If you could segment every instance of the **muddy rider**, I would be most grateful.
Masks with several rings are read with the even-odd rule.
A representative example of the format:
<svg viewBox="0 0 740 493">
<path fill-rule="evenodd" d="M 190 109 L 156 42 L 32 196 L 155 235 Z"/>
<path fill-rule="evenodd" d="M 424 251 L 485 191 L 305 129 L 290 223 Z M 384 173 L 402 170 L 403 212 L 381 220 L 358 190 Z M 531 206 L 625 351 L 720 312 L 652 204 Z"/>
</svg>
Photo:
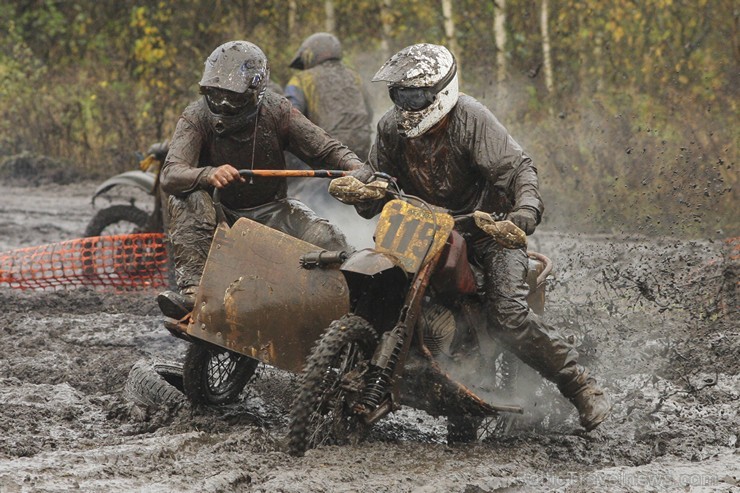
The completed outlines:
<svg viewBox="0 0 740 493">
<path fill-rule="evenodd" d="M 404 191 L 457 214 L 472 213 L 475 209 L 503 215 L 531 236 L 542 217 L 543 205 L 538 188 L 537 171 L 531 159 L 489 110 L 472 97 L 459 93 L 456 59 L 445 47 L 431 44 L 416 44 L 401 50 L 387 61 L 374 76 L 373 81 L 386 81 L 393 105 L 380 120 L 376 139 L 368 163 L 376 171 L 381 171 L 397 178 Z M 579 412 L 581 425 L 590 432 L 610 414 L 610 400 L 584 367 L 578 364 L 578 352 L 560 334 L 529 309 L 526 301 L 528 260 L 525 249 L 505 249 L 473 225 L 459 224 L 458 228 L 467 239 L 473 256 L 485 271 L 485 291 L 489 308 L 492 334 L 524 362 L 557 385 L 561 393 L 573 403 Z M 376 203 L 357 205 L 358 212 L 366 218 L 378 213 L 382 204 Z"/>
<path fill-rule="evenodd" d="M 298 70 L 289 81 L 284 90 L 287 99 L 310 120 L 346 145 L 361 158 L 366 159 L 371 145 L 371 128 L 372 112 L 367 94 L 360 76 L 342 62 L 342 48 L 339 39 L 330 33 L 320 32 L 313 34 L 304 40 L 290 64 L 290 68 Z"/>
<path fill-rule="evenodd" d="M 346 239 L 341 231 L 299 201 L 286 198 L 286 179 L 258 178 L 248 182 L 238 174 L 238 169 L 285 169 L 284 151 L 288 150 L 313 167 L 354 170 L 363 164 L 351 150 L 312 123 L 282 96 L 266 90 L 270 74 L 268 60 L 259 47 L 247 41 L 230 41 L 216 48 L 207 59 L 200 83 L 201 97 L 186 107 L 177 124 L 161 174 L 161 187 L 169 196 L 169 235 L 175 267 L 175 275 L 179 292 L 165 291 L 157 297 L 164 315 L 179 318 L 192 309 L 201 275 L 216 226 L 216 214 L 212 198 L 213 187 L 222 189 L 221 199 L 228 221 L 246 217 L 329 250 L 348 250 Z"/>
</svg>

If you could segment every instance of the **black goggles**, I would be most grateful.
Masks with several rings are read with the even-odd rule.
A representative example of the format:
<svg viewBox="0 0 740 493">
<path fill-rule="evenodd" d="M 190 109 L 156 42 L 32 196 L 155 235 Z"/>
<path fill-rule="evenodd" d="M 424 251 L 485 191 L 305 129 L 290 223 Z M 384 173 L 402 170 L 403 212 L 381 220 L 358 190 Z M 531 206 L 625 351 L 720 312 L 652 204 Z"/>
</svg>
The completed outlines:
<svg viewBox="0 0 740 493">
<path fill-rule="evenodd" d="M 389 95 L 394 104 L 403 110 L 408 111 L 420 111 L 431 105 L 434 101 L 438 92 L 446 87 L 456 74 L 456 63 L 454 63 L 446 75 L 436 85 L 429 87 L 411 87 L 389 86 Z"/>
<path fill-rule="evenodd" d="M 224 115 L 232 115 L 237 114 L 246 108 L 257 105 L 261 88 L 262 76 L 258 74 L 251 79 L 249 86 L 245 92 L 241 93 L 224 89 L 211 87 L 204 87 L 200 90 L 204 95 L 210 108 L 214 113 Z"/>
</svg>

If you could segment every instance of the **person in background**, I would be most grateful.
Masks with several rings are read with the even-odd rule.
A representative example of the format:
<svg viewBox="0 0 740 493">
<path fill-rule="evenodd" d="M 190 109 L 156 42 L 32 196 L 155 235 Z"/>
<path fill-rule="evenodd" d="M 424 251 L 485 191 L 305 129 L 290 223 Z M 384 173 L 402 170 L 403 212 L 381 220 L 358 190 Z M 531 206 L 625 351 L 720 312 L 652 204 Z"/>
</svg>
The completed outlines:
<svg viewBox="0 0 740 493">
<path fill-rule="evenodd" d="M 285 96 L 301 113 L 332 136 L 346 145 L 362 159 L 366 159 L 371 145 L 371 132 L 372 112 L 362 80 L 357 73 L 342 63 L 342 46 L 337 37 L 329 33 L 321 32 L 311 35 L 302 42 L 289 67 L 298 70 L 289 80 L 284 90 Z"/>
<path fill-rule="evenodd" d="M 297 70 L 285 86 L 284 95 L 304 115 L 330 135 L 349 147 L 363 160 L 367 159 L 372 137 L 372 112 L 367 92 L 360 76 L 342 62 L 342 47 L 338 38 L 330 33 L 318 32 L 304 39 L 289 66 Z M 356 214 L 343 208 L 327 193 L 327 182 L 303 178 L 290 180 L 288 184 L 288 195 L 302 201 L 318 213 L 339 225 L 348 233 L 355 233 L 351 238 L 356 242 L 372 229 L 374 223 L 370 221 L 358 221 Z M 285 153 L 288 169 L 308 169 L 307 165 L 290 153 Z"/>
</svg>

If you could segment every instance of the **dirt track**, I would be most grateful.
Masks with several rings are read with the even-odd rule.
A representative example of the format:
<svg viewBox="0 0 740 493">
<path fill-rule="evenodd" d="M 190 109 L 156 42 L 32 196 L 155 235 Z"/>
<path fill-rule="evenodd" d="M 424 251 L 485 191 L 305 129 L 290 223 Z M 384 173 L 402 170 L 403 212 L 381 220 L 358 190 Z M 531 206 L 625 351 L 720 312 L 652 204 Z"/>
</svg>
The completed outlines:
<svg viewBox="0 0 740 493">
<path fill-rule="evenodd" d="M 452 491 L 460 492 L 569 491 L 736 491 L 740 489 L 740 339 L 737 296 L 739 243 L 637 237 L 579 236 L 544 229 L 535 235 L 538 250 L 554 259 L 557 273 L 548 293 L 548 319 L 575 336 L 590 367 L 610 391 L 616 404 L 611 419 L 590 435 L 580 432 L 571 406 L 535 381 L 520 398 L 528 411 L 510 433 L 469 446 L 446 446 L 444 421 L 407 408 L 378 425 L 368 442 L 356 447 L 322 448 L 296 460 L 281 451 L 292 378 L 269 368 L 238 404 L 220 409 L 141 409 L 124 399 L 123 389 L 130 367 L 141 358 L 178 360 L 184 353 L 186 343 L 171 337 L 162 326 L 152 293 L 107 293 L 85 290 L 54 292 L 27 292 L 0 288 L 0 492 L 31 491 L 173 491 L 196 492 L 239 491 Z M 0 186 L 0 251 L 78 237 L 92 213 L 88 200 L 95 183 L 35 188 Z"/>
</svg>

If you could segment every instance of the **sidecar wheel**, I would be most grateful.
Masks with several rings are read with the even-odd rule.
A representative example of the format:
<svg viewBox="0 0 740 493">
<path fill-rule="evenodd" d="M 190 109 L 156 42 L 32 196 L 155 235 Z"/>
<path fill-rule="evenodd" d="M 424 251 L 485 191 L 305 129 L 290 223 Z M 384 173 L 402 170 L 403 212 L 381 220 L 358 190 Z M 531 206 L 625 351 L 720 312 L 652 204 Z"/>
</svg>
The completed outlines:
<svg viewBox="0 0 740 493">
<path fill-rule="evenodd" d="M 377 334 L 370 324 L 359 316 L 347 315 L 332 323 L 315 345 L 308 359 L 303 373 L 299 392 L 293 403 L 288 440 L 289 454 L 301 457 L 307 449 L 327 444 L 357 443 L 364 435 L 367 427 L 358 416 L 351 411 L 354 401 L 360 396 L 364 383 L 363 377 L 377 343 Z"/>
<path fill-rule="evenodd" d="M 143 231 L 147 225 L 149 218 L 149 214 L 145 211 L 138 208 L 132 205 L 114 205 L 104 209 L 100 209 L 90 221 L 87 226 L 84 233 L 84 237 L 107 236 L 121 234 L 128 234 Z"/>
<path fill-rule="evenodd" d="M 184 393 L 193 404 L 201 404 L 222 405 L 235 402 L 246 385 L 254 375 L 260 361 L 219 347 L 202 344 L 191 344 L 188 349 L 183 363 L 183 383 Z"/>
</svg>

